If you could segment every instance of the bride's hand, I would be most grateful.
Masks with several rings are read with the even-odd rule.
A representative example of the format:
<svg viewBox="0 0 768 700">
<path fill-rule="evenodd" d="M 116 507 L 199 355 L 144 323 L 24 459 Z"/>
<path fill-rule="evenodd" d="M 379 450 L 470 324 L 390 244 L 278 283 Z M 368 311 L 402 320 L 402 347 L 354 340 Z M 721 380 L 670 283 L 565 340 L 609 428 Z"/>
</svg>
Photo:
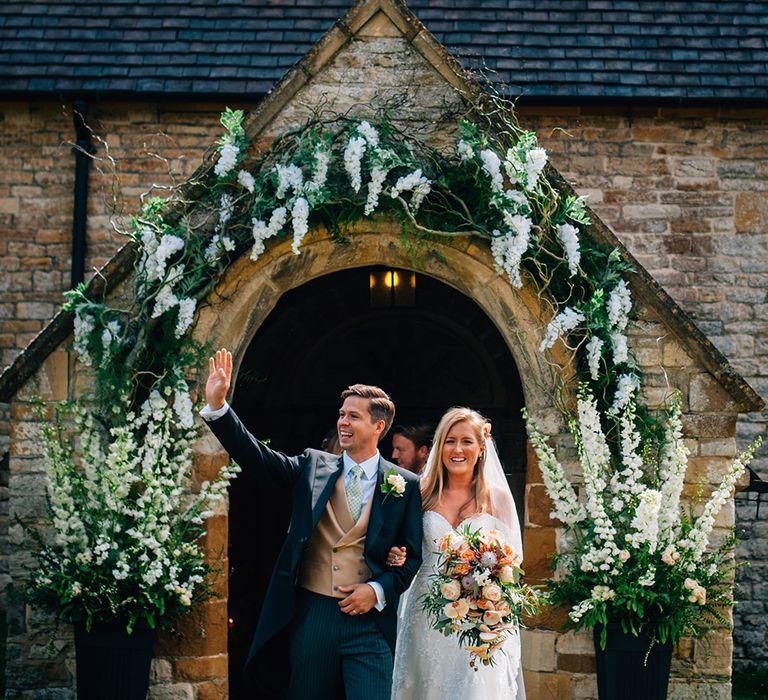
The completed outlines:
<svg viewBox="0 0 768 700">
<path fill-rule="evenodd" d="M 205 395 L 208 406 L 213 410 L 217 410 L 224 405 L 231 381 L 232 369 L 232 356 L 230 352 L 223 348 L 217 351 L 214 357 L 209 358 L 209 376 L 206 384 Z"/>
<path fill-rule="evenodd" d="M 403 566 L 406 560 L 406 547 L 392 547 L 388 554 L 386 562 L 388 566 L 397 567 Z"/>
</svg>

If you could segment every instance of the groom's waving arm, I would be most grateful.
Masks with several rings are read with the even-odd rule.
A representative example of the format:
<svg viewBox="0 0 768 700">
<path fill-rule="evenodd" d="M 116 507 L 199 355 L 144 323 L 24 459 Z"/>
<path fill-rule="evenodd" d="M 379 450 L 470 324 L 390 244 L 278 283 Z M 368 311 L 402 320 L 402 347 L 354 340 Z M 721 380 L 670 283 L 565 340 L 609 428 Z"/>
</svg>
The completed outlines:
<svg viewBox="0 0 768 700">
<path fill-rule="evenodd" d="M 232 355 L 228 350 L 223 349 L 216 352 L 216 356 L 209 359 L 209 374 L 205 392 L 207 405 L 201 415 L 213 433 L 235 462 L 244 467 L 250 464 L 257 464 L 268 477 L 289 486 L 294 483 L 300 470 L 298 459 L 272 450 L 255 438 L 245 427 L 231 408 L 226 404 L 226 396 L 231 383 L 232 367 Z"/>
</svg>

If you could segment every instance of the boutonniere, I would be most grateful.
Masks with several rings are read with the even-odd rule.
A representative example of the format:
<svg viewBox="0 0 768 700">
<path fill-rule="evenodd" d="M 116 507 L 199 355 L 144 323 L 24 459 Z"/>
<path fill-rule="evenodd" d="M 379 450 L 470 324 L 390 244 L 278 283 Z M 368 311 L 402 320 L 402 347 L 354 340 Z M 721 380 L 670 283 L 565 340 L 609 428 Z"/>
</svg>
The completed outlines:
<svg viewBox="0 0 768 700">
<path fill-rule="evenodd" d="M 386 501 L 386 498 L 390 495 L 396 498 L 400 498 L 404 493 L 406 485 L 404 477 L 396 473 L 395 468 L 390 468 L 389 472 L 385 475 L 384 481 L 380 487 L 381 492 L 385 495 L 381 502 Z"/>
</svg>

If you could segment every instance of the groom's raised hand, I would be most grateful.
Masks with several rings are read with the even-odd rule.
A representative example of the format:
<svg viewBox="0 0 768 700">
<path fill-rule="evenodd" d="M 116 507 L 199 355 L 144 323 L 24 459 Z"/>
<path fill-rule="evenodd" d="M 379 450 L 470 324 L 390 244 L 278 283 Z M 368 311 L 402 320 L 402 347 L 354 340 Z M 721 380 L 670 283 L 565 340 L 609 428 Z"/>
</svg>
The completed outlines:
<svg viewBox="0 0 768 700">
<path fill-rule="evenodd" d="M 205 391 L 206 402 L 211 409 L 217 410 L 224 406 L 226 396 L 230 386 L 232 371 L 232 354 L 224 348 L 215 352 L 215 357 L 209 357 L 209 376 L 207 380 Z"/>
</svg>

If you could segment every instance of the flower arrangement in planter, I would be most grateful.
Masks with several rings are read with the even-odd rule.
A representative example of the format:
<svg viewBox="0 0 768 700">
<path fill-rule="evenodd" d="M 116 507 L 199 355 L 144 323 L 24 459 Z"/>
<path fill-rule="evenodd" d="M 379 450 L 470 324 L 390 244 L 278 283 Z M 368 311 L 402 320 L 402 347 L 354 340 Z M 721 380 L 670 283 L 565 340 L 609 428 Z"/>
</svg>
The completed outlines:
<svg viewBox="0 0 768 700">
<path fill-rule="evenodd" d="M 545 486 L 554 506 L 552 516 L 563 522 L 572 548 L 556 556 L 557 576 L 548 582 L 550 602 L 566 606 L 570 624 L 574 629 L 595 628 L 597 645 L 604 650 L 609 625 L 616 623 L 625 634 L 643 635 L 653 644 L 677 643 L 684 634 L 699 635 L 707 623 L 728 624 L 721 609 L 733 604 L 731 593 L 735 536 L 731 533 L 720 541 L 712 541 L 715 519 L 760 443 L 759 438 L 734 461 L 697 516 L 680 503 L 689 456 L 682 435 L 680 397 L 676 398 L 663 424 L 663 434 L 656 440 L 642 438 L 637 426 L 637 386 L 627 388 L 620 403 L 602 413 L 588 389 L 583 387 L 577 402 L 576 417 L 570 421 L 570 431 L 575 441 L 584 481 L 581 500 L 536 423 L 526 414 L 529 435 L 537 455 Z M 606 437 L 610 429 L 620 444 L 612 445 Z"/>
<path fill-rule="evenodd" d="M 198 540 L 204 533 L 204 522 L 239 469 L 236 465 L 223 468 L 215 482 L 202 482 L 198 493 L 188 494 L 191 462 L 191 444 L 196 434 L 188 394 L 179 386 L 176 392 L 153 390 L 135 414 L 129 412 L 125 424 L 106 430 L 93 413 L 76 404 L 59 406 L 59 413 L 71 413 L 79 449 L 75 451 L 60 417 L 44 427 L 44 439 L 49 467 L 48 495 L 53 527 L 52 540 L 43 542 L 37 555 L 39 566 L 32 579 L 31 590 L 33 600 L 69 622 L 80 623 L 89 631 L 92 624 L 120 620 L 130 635 L 136 625 L 152 628 L 169 625 L 177 615 L 206 595 L 211 567 L 205 562 Z"/>
</svg>

